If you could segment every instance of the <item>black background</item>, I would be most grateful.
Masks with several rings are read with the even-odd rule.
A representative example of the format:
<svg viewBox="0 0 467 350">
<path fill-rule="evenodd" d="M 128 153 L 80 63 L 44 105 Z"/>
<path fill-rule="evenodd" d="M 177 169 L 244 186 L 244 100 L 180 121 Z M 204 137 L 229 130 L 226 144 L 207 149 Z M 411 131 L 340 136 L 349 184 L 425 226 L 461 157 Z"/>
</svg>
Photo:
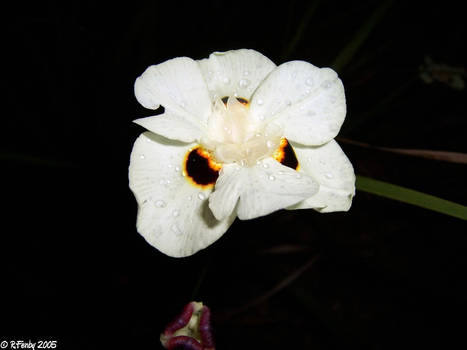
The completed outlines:
<svg viewBox="0 0 467 350">
<path fill-rule="evenodd" d="M 2 195 L 0 340 L 58 340 L 58 349 L 160 349 L 159 333 L 190 299 L 201 300 L 211 307 L 218 349 L 325 349 L 442 348 L 465 340 L 467 237 L 464 221 L 358 191 L 349 213 L 320 214 L 313 211 L 280 212 L 250 221 L 237 221 L 219 241 L 190 258 L 180 259 L 167 258 L 145 242 L 135 229 L 136 203 L 128 187 L 127 172 L 132 143 L 143 129 L 130 121 L 152 114 L 137 103 L 133 93 L 133 81 L 148 66 L 180 55 L 200 59 L 215 51 L 243 48 L 257 49 L 278 64 L 295 58 L 328 67 L 380 3 L 371 1 L 349 2 L 321 1 L 305 23 L 313 3 L 295 1 L 279 3 L 140 1 L 125 2 L 51 1 L 19 4 L 5 12 L 3 83 L 5 88 L 1 132 Z M 417 74 L 427 55 L 437 62 L 465 68 L 465 16 L 461 7 L 446 3 L 393 2 L 348 65 L 339 71 L 347 92 L 348 114 L 340 136 L 380 146 L 467 152 L 465 90 L 457 91 L 440 82 L 425 84 Z M 466 204 L 466 166 L 387 153 L 341 143 L 358 173 Z M 250 307 L 245 307 L 313 258 L 317 260 L 296 281 Z M 287 252 L 270 252 L 273 247 L 289 248 Z M 297 30 L 301 38 L 294 44 Z"/>
</svg>

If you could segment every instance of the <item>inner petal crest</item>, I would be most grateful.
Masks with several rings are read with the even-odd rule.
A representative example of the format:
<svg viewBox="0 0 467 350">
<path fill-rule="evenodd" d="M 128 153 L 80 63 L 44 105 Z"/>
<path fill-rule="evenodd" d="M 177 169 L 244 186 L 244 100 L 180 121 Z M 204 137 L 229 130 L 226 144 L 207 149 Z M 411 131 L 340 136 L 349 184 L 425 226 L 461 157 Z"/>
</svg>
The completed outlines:
<svg viewBox="0 0 467 350">
<path fill-rule="evenodd" d="M 252 166 L 262 159 L 271 156 L 280 145 L 282 133 L 282 129 L 278 126 L 271 123 L 265 125 L 260 124 L 250 117 L 249 101 L 242 97 L 225 97 L 214 102 L 213 111 L 208 121 L 208 133 L 207 137 L 201 140 L 204 147 L 210 151 L 216 161 L 220 163 L 236 163 L 243 166 Z"/>
</svg>

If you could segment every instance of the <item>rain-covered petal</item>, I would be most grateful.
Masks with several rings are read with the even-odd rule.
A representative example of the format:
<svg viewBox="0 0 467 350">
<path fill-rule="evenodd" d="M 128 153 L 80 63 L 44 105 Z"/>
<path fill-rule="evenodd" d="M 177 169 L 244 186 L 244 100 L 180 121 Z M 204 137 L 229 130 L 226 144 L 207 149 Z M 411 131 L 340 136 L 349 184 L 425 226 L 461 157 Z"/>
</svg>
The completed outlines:
<svg viewBox="0 0 467 350">
<path fill-rule="evenodd" d="M 191 255 L 216 241 L 228 228 L 234 220 L 235 215 L 231 215 L 220 221 L 214 217 L 208 206 L 208 197 L 211 192 L 210 188 L 201 188 L 191 183 L 183 173 L 183 163 L 188 152 L 196 145 L 183 143 L 166 139 L 158 135 L 147 132 L 142 134 L 135 142 L 131 156 L 129 171 L 130 187 L 134 194 L 138 203 L 137 230 L 150 244 L 169 256 L 180 257 Z"/>
<path fill-rule="evenodd" d="M 294 149 L 300 164 L 300 172 L 307 174 L 315 179 L 319 184 L 319 191 L 314 195 L 287 209 L 301 209 L 312 208 L 322 212 L 346 211 L 350 208 L 355 191 L 355 177 L 354 170 L 350 162 L 336 141 L 333 140 L 321 146 L 305 146 L 297 144 L 293 144 Z"/>
<path fill-rule="evenodd" d="M 157 109 L 160 105 L 169 110 L 172 115 L 176 115 L 179 120 L 185 120 L 191 125 L 205 126 L 208 118 L 211 113 L 211 102 L 207 87 L 197 62 L 187 57 L 181 57 L 169 60 L 157 65 L 149 66 L 142 75 L 136 79 L 135 86 L 135 94 L 138 101 L 145 107 L 151 109 Z"/>
<path fill-rule="evenodd" d="M 152 132 L 174 140 L 177 140 L 185 142 L 193 142 L 200 139 L 204 132 L 204 127 L 198 123 L 195 123 L 181 116 L 174 113 L 167 109 L 166 108 L 164 114 L 134 120 L 135 123 L 140 125 Z"/>
<path fill-rule="evenodd" d="M 319 68 L 309 63 L 302 61 L 293 61 L 282 64 L 269 74 L 253 95 L 251 103 L 251 111 L 252 118 L 266 122 L 274 120 L 284 128 L 284 136 L 288 139 L 306 145 L 320 145 L 329 141 L 337 135 L 344 120 L 346 112 L 346 107 L 344 89 L 341 81 L 333 70 L 329 68 Z"/>
<path fill-rule="evenodd" d="M 319 186 L 310 176 L 303 174 L 283 165 L 271 158 L 267 158 L 252 167 L 243 167 L 233 164 L 224 166 L 215 185 L 215 190 L 209 198 L 209 206 L 217 219 L 224 219 L 236 211 L 239 218 L 243 220 L 250 219 L 269 214 L 277 210 L 285 208 L 312 196 L 318 192 Z"/>
<path fill-rule="evenodd" d="M 276 66 L 273 62 L 259 52 L 249 49 L 242 49 L 238 50 L 233 50 L 225 52 L 216 52 L 210 55 L 209 58 L 198 61 L 205 79 L 207 83 L 211 98 L 213 100 L 227 96 L 238 96 L 249 100 L 255 90 L 263 80 Z"/>
</svg>

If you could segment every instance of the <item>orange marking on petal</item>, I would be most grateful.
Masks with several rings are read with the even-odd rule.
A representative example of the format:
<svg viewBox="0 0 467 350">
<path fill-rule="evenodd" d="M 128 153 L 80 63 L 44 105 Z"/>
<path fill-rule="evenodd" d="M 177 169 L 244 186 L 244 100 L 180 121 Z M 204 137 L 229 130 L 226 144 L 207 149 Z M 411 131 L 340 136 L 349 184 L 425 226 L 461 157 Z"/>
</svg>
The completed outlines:
<svg viewBox="0 0 467 350">
<path fill-rule="evenodd" d="M 246 106 L 250 105 L 249 104 L 249 101 L 247 99 L 240 97 L 236 97 L 237 101 Z M 229 96 L 224 96 L 226 97 L 221 98 L 221 101 L 225 104 L 223 105 L 227 105 L 227 103 Z"/>
<path fill-rule="evenodd" d="M 296 156 L 295 152 L 292 147 L 289 143 L 287 139 L 283 137 L 281 139 L 279 148 L 272 154 L 273 158 L 282 164 L 298 171 L 300 167 L 298 160 Z"/>
<path fill-rule="evenodd" d="M 213 187 L 219 175 L 219 171 L 222 167 L 222 165 L 214 161 L 209 153 L 200 146 L 196 146 L 187 153 L 184 160 L 184 173 L 193 185 L 204 189 Z"/>
</svg>

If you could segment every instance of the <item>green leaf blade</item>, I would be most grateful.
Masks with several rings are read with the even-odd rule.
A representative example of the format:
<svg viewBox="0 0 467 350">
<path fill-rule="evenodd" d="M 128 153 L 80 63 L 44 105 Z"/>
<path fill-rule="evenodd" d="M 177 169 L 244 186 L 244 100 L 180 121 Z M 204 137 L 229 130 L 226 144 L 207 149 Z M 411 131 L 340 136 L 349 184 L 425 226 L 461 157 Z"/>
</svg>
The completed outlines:
<svg viewBox="0 0 467 350">
<path fill-rule="evenodd" d="M 407 203 L 464 220 L 467 220 L 467 207 L 463 205 L 456 203 L 431 195 L 407 188 L 382 181 L 358 175 L 357 174 L 356 186 L 358 190 L 381 196 L 387 198 Z"/>
</svg>

